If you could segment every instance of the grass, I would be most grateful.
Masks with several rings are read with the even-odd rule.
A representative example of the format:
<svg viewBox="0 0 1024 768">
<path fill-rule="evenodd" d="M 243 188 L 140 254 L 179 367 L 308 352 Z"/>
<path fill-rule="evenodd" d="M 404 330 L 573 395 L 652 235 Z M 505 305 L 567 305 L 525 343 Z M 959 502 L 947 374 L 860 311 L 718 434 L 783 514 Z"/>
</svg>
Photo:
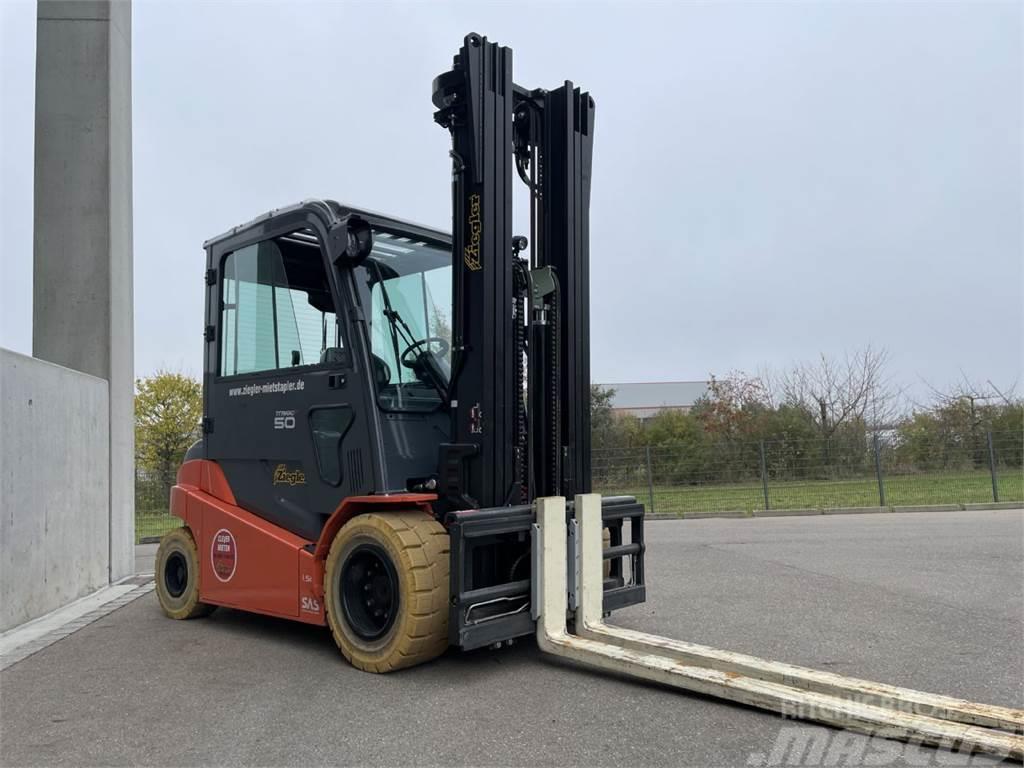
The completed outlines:
<svg viewBox="0 0 1024 768">
<path fill-rule="evenodd" d="M 148 514 L 137 514 L 135 519 L 136 523 L 136 539 L 137 543 L 146 538 L 159 537 L 168 531 L 181 526 L 182 522 L 179 518 L 171 516 L 169 513 L 159 514 L 146 513 Z"/>
<path fill-rule="evenodd" d="M 653 490 L 653 509 L 648 488 L 607 486 L 594 489 L 605 495 L 634 495 L 647 506 L 647 511 L 682 515 L 698 512 L 749 511 L 765 509 L 763 488 L 760 482 L 750 483 L 655 486 Z M 912 506 L 936 504 L 981 503 L 993 501 L 991 477 L 988 471 L 890 476 L 885 479 L 886 504 L 890 506 Z M 833 481 L 774 481 L 769 484 L 769 503 L 772 510 L 847 507 L 872 507 L 880 505 L 877 479 L 873 477 Z M 160 510 L 156 504 L 150 504 L 136 515 L 136 539 L 161 536 L 165 532 L 181 525 L 181 521 Z M 1018 469 L 1003 469 L 998 476 L 999 501 L 1024 502 L 1024 475 Z"/>
<path fill-rule="evenodd" d="M 765 509 L 763 485 L 759 482 L 716 485 L 700 485 L 654 486 L 652 506 L 649 487 L 622 487 L 608 486 L 595 489 L 606 495 L 633 495 L 648 506 L 648 512 L 667 513 L 749 511 Z M 991 477 L 987 471 L 893 476 L 885 479 L 886 506 L 912 506 L 936 504 L 983 503 L 993 501 Z M 841 480 L 769 482 L 769 507 L 776 510 L 792 509 L 881 506 L 877 479 L 873 477 Z M 999 501 L 1024 501 L 1024 475 L 1018 470 L 1002 470 L 998 477 Z"/>
</svg>

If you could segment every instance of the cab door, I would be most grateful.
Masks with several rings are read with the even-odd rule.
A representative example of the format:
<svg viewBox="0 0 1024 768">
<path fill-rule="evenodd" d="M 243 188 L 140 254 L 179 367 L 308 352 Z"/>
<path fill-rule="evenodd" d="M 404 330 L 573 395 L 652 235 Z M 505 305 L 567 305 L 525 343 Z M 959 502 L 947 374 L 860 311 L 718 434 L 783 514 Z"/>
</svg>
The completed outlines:
<svg viewBox="0 0 1024 768">
<path fill-rule="evenodd" d="M 227 239 L 210 247 L 209 253 L 204 438 L 206 457 L 220 463 L 240 507 L 305 538 L 316 539 L 326 519 L 346 496 L 368 493 L 372 487 L 372 473 L 368 471 L 370 430 L 364 402 L 367 385 L 351 354 L 344 309 L 339 303 L 319 227 L 291 223 L 258 227 L 256 232 Z"/>
</svg>

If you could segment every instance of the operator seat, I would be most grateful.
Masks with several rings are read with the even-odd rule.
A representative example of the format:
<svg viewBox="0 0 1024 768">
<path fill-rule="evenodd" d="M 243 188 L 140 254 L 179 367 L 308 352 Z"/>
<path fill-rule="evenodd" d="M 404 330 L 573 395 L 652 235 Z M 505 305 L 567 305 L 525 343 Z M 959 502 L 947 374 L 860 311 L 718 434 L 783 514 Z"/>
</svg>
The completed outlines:
<svg viewBox="0 0 1024 768">
<path fill-rule="evenodd" d="M 384 360 L 375 354 L 371 353 L 374 376 L 378 387 L 382 387 L 390 383 L 391 377 L 391 373 L 390 368 Z M 321 351 L 319 363 L 324 364 L 344 364 L 348 362 L 348 358 L 345 353 L 344 349 L 340 347 L 327 347 Z"/>
</svg>

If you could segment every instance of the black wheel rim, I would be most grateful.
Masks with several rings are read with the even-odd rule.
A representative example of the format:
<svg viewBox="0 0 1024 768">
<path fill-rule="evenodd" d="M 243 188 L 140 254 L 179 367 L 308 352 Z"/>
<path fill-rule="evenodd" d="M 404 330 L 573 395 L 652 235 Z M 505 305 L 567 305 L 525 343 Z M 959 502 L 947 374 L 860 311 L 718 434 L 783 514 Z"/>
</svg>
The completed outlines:
<svg viewBox="0 0 1024 768">
<path fill-rule="evenodd" d="M 390 558 L 383 548 L 375 544 L 360 544 L 350 552 L 344 562 L 339 576 L 342 610 L 346 623 L 358 637 L 364 640 L 374 640 L 386 634 L 393 624 L 398 610 L 399 596 L 399 586 L 398 577 Z"/>
<path fill-rule="evenodd" d="M 164 569 L 164 582 L 168 593 L 175 598 L 180 597 L 186 590 L 188 583 L 188 566 L 186 558 L 179 552 L 173 552 L 167 558 Z"/>
</svg>

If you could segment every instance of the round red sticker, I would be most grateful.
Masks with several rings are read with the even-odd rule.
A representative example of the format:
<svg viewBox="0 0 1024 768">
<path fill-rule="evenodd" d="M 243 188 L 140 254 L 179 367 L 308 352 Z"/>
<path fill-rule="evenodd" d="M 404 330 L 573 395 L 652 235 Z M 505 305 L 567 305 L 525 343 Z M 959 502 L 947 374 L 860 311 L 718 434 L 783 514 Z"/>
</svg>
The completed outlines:
<svg viewBox="0 0 1024 768">
<path fill-rule="evenodd" d="M 214 573 L 219 580 L 225 582 L 229 581 L 234 574 L 237 563 L 237 545 L 233 535 L 228 529 L 221 529 L 214 535 L 211 546 L 211 560 Z"/>
</svg>

